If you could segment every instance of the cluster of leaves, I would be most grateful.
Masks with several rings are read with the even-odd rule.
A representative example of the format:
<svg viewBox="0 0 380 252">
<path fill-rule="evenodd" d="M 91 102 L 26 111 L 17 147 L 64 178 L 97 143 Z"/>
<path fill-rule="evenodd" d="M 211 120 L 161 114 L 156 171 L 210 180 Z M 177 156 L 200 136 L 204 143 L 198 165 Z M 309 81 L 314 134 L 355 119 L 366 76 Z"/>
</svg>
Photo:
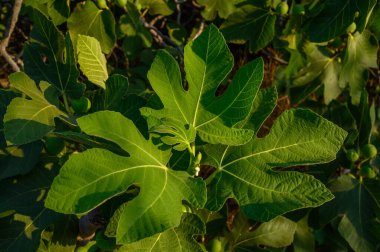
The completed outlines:
<svg viewBox="0 0 380 252">
<path fill-rule="evenodd" d="M 0 89 L 0 251 L 15 251 L 284 251 L 291 248 L 295 251 L 333 250 L 376 251 L 380 243 L 380 188 L 377 149 L 380 139 L 378 128 L 380 88 L 378 81 L 378 40 L 380 36 L 380 3 L 374 0 L 298 1 L 217 0 L 177 1 L 168 0 L 96 1 L 24 0 L 22 14 L 30 19 L 32 26 L 29 37 L 23 48 L 23 71 L 8 75 L 10 89 Z M 278 96 L 288 99 L 291 108 L 279 114 Z"/>
</svg>

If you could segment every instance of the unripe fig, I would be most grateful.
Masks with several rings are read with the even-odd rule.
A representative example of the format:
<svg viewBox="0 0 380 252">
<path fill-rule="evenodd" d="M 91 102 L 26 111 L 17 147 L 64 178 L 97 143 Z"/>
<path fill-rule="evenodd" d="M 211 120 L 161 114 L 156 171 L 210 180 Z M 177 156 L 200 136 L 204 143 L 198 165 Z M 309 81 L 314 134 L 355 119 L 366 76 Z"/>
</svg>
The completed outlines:
<svg viewBox="0 0 380 252">
<path fill-rule="evenodd" d="M 361 155 L 365 158 L 370 159 L 374 158 L 377 154 L 377 149 L 374 145 L 370 144 L 368 144 L 364 145 L 361 149 Z"/>
<path fill-rule="evenodd" d="M 75 99 L 71 100 L 71 105 L 75 113 L 81 114 L 82 113 L 86 113 L 91 107 L 91 103 L 89 99 L 87 97 L 83 96 L 78 99 Z"/>
<path fill-rule="evenodd" d="M 376 172 L 374 171 L 370 165 L 367 165 L 363 166 L 360 170 L 360 175 L 364 177 L 369 178 L 371 179 L 376 177 Z"/>
<path fill-rule="evenodd" d="M 353 149 L 351 149 L 347 151 L 346 155 L 347 159 L 351 162 L 356 162 L 359 158 L 359 154 Z"/>
<path fill-rule="evenodd" d="M 45 143 L 45 148 L 48 154 L 49 153 L 51 155 L 57 155 L 62 152 L 65 146 L 64 141 L 60 138 L 52 137 L 48 137 L 50 138 L 46 138 Z"/>
<path fill-rule="evenodd" d="M 351 24 L 346 30 L 347 33 L 351 34 L 355 32 L 356 30 L 356 23 L 355 22 L 351 23 Z"/>
<path fill-rule="evenodd" d="M 281 2 L 281 3 L 277 5 L 276 10 L 276 12 L 280 14 L 280 15 L 284 15 L 288 13 L 289 7 L 287 3 L 285 2 Z"/>
</svg>

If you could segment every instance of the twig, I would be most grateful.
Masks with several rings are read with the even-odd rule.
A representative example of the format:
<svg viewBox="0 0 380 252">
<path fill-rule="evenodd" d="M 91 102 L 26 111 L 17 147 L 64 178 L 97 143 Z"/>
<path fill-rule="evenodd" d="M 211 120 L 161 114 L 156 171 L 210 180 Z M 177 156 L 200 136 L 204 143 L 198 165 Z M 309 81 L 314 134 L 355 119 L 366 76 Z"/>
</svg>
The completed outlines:
<svg viewBox="0 0 380 252">
<path fill-rule="evenodd" d="M 154 26 L 156 23 L 157 22 L 162 19 L 166 17 L 162 15 L 159 15 L 157 16 L 151 20 L 149 24 L 152 26 Z"/>
<path fill-rule="evenodd" d="M 178 2 L 176 5 L 177 13 L 177 20 L 176 20 L 178 25 L 179 24 L 181 23 L 181 13 L 182 15 L 181 10 L 181 6 Z"/>
<path fill-rule="evenodd" d="M 14 6 L 13 8 L 13 12 L 7 27 L 5 33 L 4 39 L 0 42 L 0 55 L 10 64 L 12 68 L 15 72 L 19 72 L 20 70 L 19 66 L 17 64 L 8 53 L 6 49 L 8 47 L 9 41 L 14 29 L 18 19 L 19 14 L 22 4 L 22 0 L 15 0 Z"/>
<path fill-rule="evenodd" d="M 185 0 L 177 0 L 175 1 L 177 13 L 177 24 L 180 24 L 181 22 L 182 11 L 181 10 L 181 4 L 185 3 L 187 1 Z"/>
<path fill-rule="evenodd" d="M 202 18 L 202 20 L 200 24 L 199 28 L 197 32 L 194 36 L 192 40 L 194 41 L 203 31 L 205 26 L 205 22 Z"/>
<path fill-rule="evenodd" d="M 150 25 L 145 19 L 141 17 L 140 19 L 144 26 L 145 27 L 148 29 L 153 36 L 156 41 L 163 46 L 166 47 L 167 45 L 168 44 L 176 48 L 179 52 L 183 59 L 183 52 L 182 48 L 173 41 L 169 37 L 165 35 L 159 30 L 154 26 Z"/>
<path fill-rule="evenodd" d="M 193 6 L 197 8 L 202 9 L 203 7 L 194 0 L 192 0 L 192 2 Z"/>
<path fill-rule="evenodd" d="M 288 65 L 289 63 L 286 61 L 273 55 L 269 52 L 264 49 L 263 48 L 262 52 L 269 57 L 282 64 Z"/>
</svg>

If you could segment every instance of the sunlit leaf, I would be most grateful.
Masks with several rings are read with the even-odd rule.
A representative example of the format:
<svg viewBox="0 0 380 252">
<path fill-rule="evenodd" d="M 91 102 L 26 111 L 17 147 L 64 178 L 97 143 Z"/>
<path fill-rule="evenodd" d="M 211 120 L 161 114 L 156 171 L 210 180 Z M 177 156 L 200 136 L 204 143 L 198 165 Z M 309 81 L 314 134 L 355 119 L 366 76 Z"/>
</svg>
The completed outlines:
<svg viewBox="0 0 380 252">
<path fill-rule="evenodd" d="M 81 70 L 88 79 L 95 84 L 101 88 L 105 89 L 105 81 L 108 79 L 107 62 L 105 57 L 101 50 L 99 42 L 95 38 L 88 36 L 78 35 L 77 44 L 78 61 Z"/>
<path fill-rule="evenodd" d="M 254 138 L 244 146 L 210 146 L 204 149 L 209 158 L 205 162 L 217 168 L 210 184 L 207 207 L 211 210 L 215 211 L 220 209 L 228 198 L 235 198 L 247 216 L 253 219 L 261 221 L 267 221 L 279 215 L 296 209 L 319 206 L 333 198 L 329 190 L 319 181 L 309 175 L 293 171 L 274 171 L 273 168 L 322 163 L 328 162 L 335 159 L 336 154 L 343 142 L 347 133 L 340 128 L 310 111 L 304 110 L 291 110 L 282 114 L 276 121 L 269 134 L 263 138 Z"/>
<path fill-rule="evenodd" d="M 36 86 L 35 82 L 28 77 L 24 72 L 18 72 L 20 73 L 15 73 L 9 76 L 11 87 L 23 92 L 25 94 L 32 99 L 27 99 L 19 97 L 13 99 L 7 108 L 7 111 L 4 117 L 4 132 L 6 140 L 14 144 L 20 145 L 30 143 L 40 139 L 45 135 L 53 130 L 55 125 L 54 118 L 60 116 L 65 116 L 65 114 L 47 100 L 44 96 L 51 86 L 45 82 L 41 82 L 40 85 L 41 90 Z"/>
<path fill-rule="evenodd" d="M 205 141 L 211 143 L 220 143 L 236 145 L 249 141 L 253 134 L 253 130 L 234 128 L 235 125 L 245 119 L 249 113 L 263 77 L 263 63 L 261 59 L 257 59 L 243 66 L 235 75 L 227 90 L 220 96 L 216 96 L 217 88 L 230 72 L 233 65 L 232 56 L 221 34 L 214 26 L 209 26 L 196 40 L 185 47 L 185 66 L 188 90 L 184 89 L 178 64 L 171 55 L 164 51 L 160 51 L 157 55 L 148 74 L 148 79 L 164 105 L 165 109 L 157 111 L 149 109 L 142 110 L 145 115 L 150 115 L 160 118 L 171 118 L 182 122 L 189 129 L 194 128 L 199 136 Z M 186 140 L 186 134 L 181 137 Z"/>
<path fill-rule="evenodd" d="M 54 181 L 46 201 L 45 206 L 61 213 L 85 213 L 98 206 L 108 199 L 124 192 L 133 184 L 141 188 L 138 196 L 127 204 L 121 215 L 118 225 L 116 235 L 117 243 L 129 243 L 164 231 L 179 225 L 182 212 L 182 199 L 197 207 L 202 207 L 205 201 L 205 190 L 203 181 L 189 176 L 186 172 L 169 170 L 166 166 L 170 156 L 170 152 L 161 150 L 150 141 L 145 139 L 131 121 L 124 117 L 119 113 L 108 111 L 102 111 L 78 119 L 79 125 L 84 132 L 114 142 L 130 154 L 130 157 L 123 157 L 106 150 L 94 148 L 73 156 L 67 161 Z M 85 166 L 89 169 L 81 169 Z"/>
</svg>

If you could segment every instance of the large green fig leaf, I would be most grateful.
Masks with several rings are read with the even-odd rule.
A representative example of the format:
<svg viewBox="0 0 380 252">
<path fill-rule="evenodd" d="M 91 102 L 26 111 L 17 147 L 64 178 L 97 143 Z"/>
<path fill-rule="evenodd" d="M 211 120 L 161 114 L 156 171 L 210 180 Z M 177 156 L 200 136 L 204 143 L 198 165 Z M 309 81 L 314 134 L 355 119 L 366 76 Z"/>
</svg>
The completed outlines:
<svg viewBox="0 0 380 252">
<path fill-rule="evenodd" d="M 337 227 L 339 232 L 342 236 L 349 244 L 354 251 L 376 251 L 375 247 L 380 243 L 380 225 L 379 220 L 375 217 L 379 215 L 380 207 L 380 185 L 379 181 L 365 181 L 363 184 L 347 175 L 340 177 L 329 186 L 335 196 L 335 199 L 320 208 L 320 220 L 321 224 L 326 224 L 334 219 L 338 216 L 342 216 Z"/>
<path fill-rule="evenodd" d="M 350 89 L 350 94 L 352 99 L 352 103 L 356 105 L 360 102 L 361 93 L 365 86 L 368 74 L 367 71 L 370 67 L 374 68 L 378 68 L 377 59 L 378 43 L 376 39 L 369 31 L 366 30 L 362 33 L 357 32 L 353 35 L 348 37 L 347 48 L 345 56 L 343 62 L 343 67 L 341 72 L 339 76 L 339 85 L 343 88 L 348 85 Z"/>
<path fill-rule="evenodd" d="M 25 72 L 37 83 L 43 80 L 48 82 L 54 86 L 61 94 L 67 94 L 75 96 L 80 96 L 84 90 L 84 85 L 77 82 L 79 74 L 75 61 L 73 48 L 69 36 L 64 37 L 51 21 L 38 11 L 34 11 L 33 14 L 34 25 L 31 34 L 32 42 L 26 44 L 24 50 L 24 54 Z"/>
<path fill-rule="evenodd" d="M 204 149 L 208 157 L 205 162 L 213 166 L 217 169 L 209 186 L 207 207 L 211 210 L 219 210 L 228 198 L 235 198 L 249 218 L 261 221 L 267 221 L 277 216 L 296 209 L 318 206 L 332 199 L 332 195 L 321 182 L 309 175 L 293 171 L 274 171 L 273 168 L 312 164 L 328 162 L 334 159 L 337 152 L 345 139 L 347 133 L 339 127 L 308 110 L 297 109 L 285 112 L 277 119 L 269 134 L 264 138 L 255 138 L 245 145 L 241 146 L 209 146 Z"/>
<path fill-rule="evenodd" d="M 164 105 L 164 109 L 157 111 L 150 109 L 143 110 L 144 114 L 164 118 L 169 118 L 183 123 L 190 130 L 195 129 L 197 134 L 206 142 L 236 145 L 248 142 L 253 134 L 253 130 L 236 128 L 232 127 L 246 118 L 249 113 L 263 77 L 263 61 L 258 59 L 251 62 L 239 69 L 227 90 L 220 96 L 216 96 L 217 88 L 226 77 L 233 66 L 233 58 L 221 34 L 215 26 L 211 25 L 193 42 L 189 43 L 185 48 L 185 66 L 188 90 L 183 87 L 180 69 L 174 58 L 168 53 L 164 51 L 159 51 L 148 74 L 148 79 Z M 187 134 L 183 134 L 183 139 L 187 139 Z"/>
<path fill-rule="evenodd" d="M 106 59 L 100 48 L 100 44 L 95 38 L 88 36 L 82 35 L 78 35 L 77 41 L 77 45 L 78 61 L 80 68 L 83 73 L 88 79 L 90 81 L 100 87 L 105 89 L 105 82 L 108 78 L 107 63 Z"/>
<path fill-rule="evenodd" d="M 45 203 L 46 207 L 62 213 L 85 213 L 98 206 L 108 199 L 124 192 L 131 186 L 136 184 L 140 189 L 139 195 L 127 204 L 120 217 L 116 237 L 118 243 L 129 243 L 148 237 L 179 225 L 182 213 L 182 199 L 197 207 L 202 207 L 206 199 L 204 182 L 200 179 L 195 179 L 189 176 L 186 172 L 169 170 L 166 165 L 170 157 L 170 151 L 162 151 L 150 141 L 145 139 L 131 121 L 117 112 L 100 111 L 78 119 L 78 124 L 85 133 L 114 142 L 130 154 L 130 157 L 120 156 L 106 150 L 94 148 L 73 156 L 67 161 L 54 181 Z"/>
<path fill-rule="evenodd" d="M 249 40 L 249 48 L 251 52 L 256 52 L 260 50 L 269 44 L 273 40 L 275 33 L 275 28 L 276 16 L 268 9 L 254 6 L 250 4 L 246 4 L 238 8 L 236 12 L 232 13 L 222 25 L 220 30 L 228 41 L 241 44 Z"/>
<path fill-rule="evenodd" d="M 337 0 L 333 1 L 326 1 L 322 10 L 318 14 L 317 16 L 313 17 L 307 27 L 310 39 L 310 41 L 315 42 L 324 42 L 343 34 L 351 23 L 355 21 L 357 24 L 358 31 L 362 32 L 366 26 L 368 21 L 368 15 L 370 15 L 377 2 L 376 0 L 364 0 L 360 1 L 352 0 Z M 359 14 L 358 18 L 355 20 L 355 13 L 358 12 Z"/>
<path fill-rule="evenodd" d="M 22 72 L 18 72 L 9 76 L 11 87 L 22 92 L 32 99 L 27 99 L 19 97 L 14 98 L 8 106 L 7 111 L 4 117 L 4 133 L 6 140 L 14 144 L 18 145 L 30 143 L 40 139 L 45 135 L 53 130 L 55 125 L 54 120 L 55 117 L 64 116 L 68 117 L 47 99 L 49 99 L 52 86 L 46 82 L 42 81 L 40 84 L 40 89 L 36 86 L 35 82 Z"/>
<path fill-rule="evenodd" d="M 205 233 L 205 226 L 201 219 L 197 215 L 191 214 L 183 214 L 180 226 L 175 228 L 169 229 L 164 232 L 144 239 L 121 247 L 118 251 L 129 251 L 152 252 L 170 251 L 187 252 L 200 252 L 204 251 L 192 236 L 196 235 L 200 235 Z"/>
<path fill-rule="evenodd" d="M 91 1 L 87 1 L 84 3 L 78 3 L 74 11 L 71 15 L 68 20 L 67 25 L 69 29 L 70 36 L 73 42 L 75 48 L 76 48 L 78 36 L 79 34 L 84 35 L 90 36 L 95 38 L 99 41 L 102 51 L 107 54 L 110 53 L 114 46 L 116 41 L 115 26 L 115 20 L 113 16 L 111 11 L 98 9 L 96 5 Z"/>
</svg>

